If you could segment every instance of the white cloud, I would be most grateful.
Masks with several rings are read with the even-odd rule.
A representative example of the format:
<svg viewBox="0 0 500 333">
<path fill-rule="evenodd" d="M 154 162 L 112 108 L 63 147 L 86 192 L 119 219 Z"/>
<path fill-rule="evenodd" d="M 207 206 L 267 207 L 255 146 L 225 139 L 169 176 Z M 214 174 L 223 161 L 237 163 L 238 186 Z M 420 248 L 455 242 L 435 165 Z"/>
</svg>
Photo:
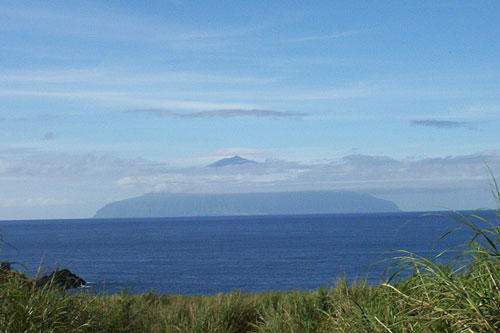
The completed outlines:
<svg viewBox="0 0 500 333">
<path fill-rule="evenodd" d="M 437 89 L 436 84 L 428 78 L 421 79 L 423 85 L 417 86 L 406 78 L 363 80 L 341 84 L 324 84 L 320 87 L 311 88 L 302 86 L 301 82 L 294 81 L 289 85 L 290 78 L 284 77 L 249 75 L 229 75 L 200 71 L 169 71 L 149 72 L 139 69 L 115 67 L 98 67 L 61 69 L 47 68 L 30 71 L 4 70 L 0 71 L 0 83 L 4 83 L 6 87 L 0 88 L 0 96 L 9 97 L 35 97 L 54 100 L 77 100 L 81 102 L 100 102 L 102 107 L 117 106 L 127 109 L 147 109 L 162 108 L 176 112 L 180 110 L 202 111 L 211 110 L 282 110 L 284 102 L 290 104 L 287 108 L 305 105 L 310 109 L 310 103 L 323 101 L 350 100 L 362 98 L 421 98 L 428 99 L 439 98 L 468 97 L 478 98 L 486 94 L 498 96 L 498 92 L 472 88 L 464 92 L 462 89 Z M 494 105 L 475 105 L 462 112 L 463 117 L 498 117 L 498 107 Z M 275 83 L 287 82 L 286 89 L 281 89 Z M 289 112 L 300 113 L 295 110 L 290 108 Z"/>
<path fill-rule="evenodd" d="M 355 35 L 361 33 L 358 31 L 344 31 L 346 32 L 332 33 L 334 34 L 318 35 L 302 37 L 290 40 L 290 41 L 295 42 L 320 41 L 318 40 L 329 40 L 347 37 Z"/>
<path fill-rule="evenodd" d="M 1 159 L 0 157 L 0 176 L 7 173 L 11 170 L 16 167 L 17 163 L 14 161 L 10 161 L 6 159 Z"/>
<path fill-rule="evenodd" d="M 90 90 L 52 91 L 45 91 L 34 89 L 26 89 L 20 90 L 8 89 L 0 90 L 0 96 L 30 96 L 60 99 L 67 99 L 80 100 L 84 102 L 89 101 L 98 101 L 103 102 L 108 105 L 129 106 L 142 106 L 146 105 L 154 107 L 172 109 L 193 110 L 228 109 L 255 109 L 257 108 L 254 104 L 231 102 L 216 102 L 200 100 L 186 100 L 170 99 L 167 97 L 162 97 L 162 93 L 131 93 L 127 91 L 104 90 L 94 91 Z"/>
<path fill-rule="evenodd" d="M 500 152 L 491 151 L 468 155 L 413 160 L 395 159 L 384 156 L 349 155 L 329 163 L 305 164 L 270 159 L 254 164 L 243 165 L 226 168 L 208 168 L 204 167 L 174 168 L 158 174 L 133 177 L 127 176 L 118 178 L 117 184 L 130 187 L 147 185 L 152 190 L 162 190 L 178 192 L 228 192 L 296 190 L 338 190 L 377 191 L 385 190 L 439 188 L 443 189 L 460 188 L 467 184 L 467 186 L 483 186 L 488 183 L 489 176 L 485 163 L 495 172 L 500 173 Z"/>
<path fill-rule="evenodd" d="M 476 118 L 480 117 L 487 118 L 492 118 L 499 119 L 500 117 L 500 105 L 472 105 L 467 108 L 466 109 L 462 116 L 465 117 L 471 117 Z"/>
<path fill-rule="evenodd" d="M 182 71 L 165 71 L 150 73 L 142 71 L 135 71 L 131 68 L 127 69 L 116 67 L 110 67 L 106 68 L 98 67 L 91 67 L 87 68 L 53 68 L 30 70 L 31 71 L 21 70 L 4 70 L 0 72 L 0 82 L 6 84 L 28 85 L 43 84 L 57 84 L 64 85 L 70 83 L 74 83 L 104 86 L 136 86 L 164 84 L 186 83 L 209 84 L 225 84 L 232 85 L 236 84 L 247 85 L 260 85 L 277 82 L 279 79 L 275 77 L 247 76 L 232 76 L 202 72 Z"/>
<path fill-rule="evenodd" d="M 97 180 L 130 188 L 136 187 L 144 190 L 174 186 L 178 191 L 231 192 L 253 191 L 257 190 L 344 189 L 366 190 L 388 188 L 421 188 L 427 186 L 437 186 L 451 188 L 459 186 L 463 181 L 482 182 L 487 181 L 489 176 L 486 165 L 490 167 L 495 174 L 500 174 L 500 151 L 487 151 L 474 154 L 420 159 L 397 159 L 386 156 L 350 155 L 328 161 L 313 163 L 298 163 L 273 158 L 271 153 L 254 149 L 233 147 L 196 156 L 186 161 L 197 166 L 185 167 L 176 167 L 143 159 L 131 159 L 119 158 L 111 154 L 53 154 L 40 151 L 9 156 L 5 154 L 0 160 L 0 179 L 53 179 L 59 181 L 69 179 L 82 181 Z M 211 162 L 234 155 L 238 155 L 259 162 L 254 164 L 249 164 L 225 168 L 206 168 Z"/>
</svg>

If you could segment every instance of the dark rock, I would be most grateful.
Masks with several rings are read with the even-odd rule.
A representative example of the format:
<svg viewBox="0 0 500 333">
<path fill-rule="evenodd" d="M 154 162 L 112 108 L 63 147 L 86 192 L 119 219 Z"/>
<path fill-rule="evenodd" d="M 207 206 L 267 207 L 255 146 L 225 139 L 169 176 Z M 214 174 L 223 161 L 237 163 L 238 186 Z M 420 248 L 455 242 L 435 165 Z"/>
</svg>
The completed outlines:
<svg viewBox="0 0 500 333">
<path fill-rule="evenodd" d="M 35 287 L 42 287 L 48 284 L 60 287 L 64 289 L 69 289 L 78 288 L 86 284 L 86 281 L 81 278 L 67 269 L 57 270 L 52 273 L 53 274 L 43 276 L 35 280 Z"/>
<path fill-rule="evenodd" d="M 13 263 L 6 261 L 2 261 L 0 264 L 0 271 L 4 272 L 9 271 L 11 271 L 11 264 Z"/>
</svg>

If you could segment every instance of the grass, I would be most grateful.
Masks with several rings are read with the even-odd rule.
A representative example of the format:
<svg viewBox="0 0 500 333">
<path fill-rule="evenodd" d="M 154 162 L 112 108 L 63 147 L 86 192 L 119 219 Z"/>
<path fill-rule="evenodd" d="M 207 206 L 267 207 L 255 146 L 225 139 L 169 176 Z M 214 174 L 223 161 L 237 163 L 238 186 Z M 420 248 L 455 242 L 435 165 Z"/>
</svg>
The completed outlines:
<svg viewBox="0 0 500 333">
<path fill-rule="evenodd" d="M 50 285 L 37 290 L 23 274 L 15 271 L 0 273 L 0 330 L 4 332 L 240 332 L 500 332 L 500 223 L 500 210 L 496 210 L 495 221 L 488 221 L 475 214 L 452 216 L 458 223 L 458 228 L 471 229 L 475 233 L 468 242 L 452 250 L 458 251 L 454 259 L 445 264 L 438 263 L 439 256 L 430 259 L 405 251 L 399 251 L 388 268 L 396 272 L 387 283 L 375 286 L 368 285 L 363 281 L 350 284 L 343 278 L 332 288 L 323 288 L 313 291 L 267 292 L 254 294 L 235 291 L 230 293 L 205 296 L 159 295 L 153 292 L 136 295 L 123 293 L 114 295 L 97 295 L 85 293 L 67 293 Z M 411 275 L 397 280 L 399 273 L 411 269 Z M 500 194 L 495 182 L 494 193 L 500 203 Z"/>
</svg>

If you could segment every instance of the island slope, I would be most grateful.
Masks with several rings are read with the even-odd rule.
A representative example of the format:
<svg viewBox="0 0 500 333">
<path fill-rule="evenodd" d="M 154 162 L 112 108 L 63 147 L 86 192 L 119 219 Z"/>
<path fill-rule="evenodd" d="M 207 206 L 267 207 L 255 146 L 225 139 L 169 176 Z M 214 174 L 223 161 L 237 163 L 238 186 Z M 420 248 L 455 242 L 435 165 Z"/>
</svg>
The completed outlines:
<svg viewBox="0 0 500 333">
<path fill-rule="evenodd" d="M 142 196 L 109 203 L 97 211 L 94 217 L 99 218 L 159 217 L 205 216 L 244 215 L 327 214 L 348 213 L 400 212 L 395 203 L 365 194 L 343 191 L 305 191 L 302 192 L 237 193 L 233 194 L 201 194 L 173 193 L 150 193 Z"/>
</svg>

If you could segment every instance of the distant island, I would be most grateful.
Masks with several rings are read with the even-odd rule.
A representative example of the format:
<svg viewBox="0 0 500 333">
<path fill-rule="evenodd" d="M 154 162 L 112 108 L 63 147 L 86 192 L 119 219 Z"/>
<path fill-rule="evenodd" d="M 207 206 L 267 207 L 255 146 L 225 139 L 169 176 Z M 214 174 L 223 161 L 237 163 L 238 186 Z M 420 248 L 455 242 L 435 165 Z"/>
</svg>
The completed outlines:
<svg viewBox="0 0 500 333">
<path fill-rule="evenodd" d="M 151 193 L 137 197 L 109 203 L 97 211 L 94 218 L 162 217 L 207 216 L 252 215 L 287 215 L 310 214 L 361 213 L 392 212 L 400 212 L 399 208 L 392 202 L 374 197 L 370 195 L 344 191 L 304 191 L 302 192 L 275 192 L 253 193 L 217 194 L 160 193 Z"/>
</svg>

